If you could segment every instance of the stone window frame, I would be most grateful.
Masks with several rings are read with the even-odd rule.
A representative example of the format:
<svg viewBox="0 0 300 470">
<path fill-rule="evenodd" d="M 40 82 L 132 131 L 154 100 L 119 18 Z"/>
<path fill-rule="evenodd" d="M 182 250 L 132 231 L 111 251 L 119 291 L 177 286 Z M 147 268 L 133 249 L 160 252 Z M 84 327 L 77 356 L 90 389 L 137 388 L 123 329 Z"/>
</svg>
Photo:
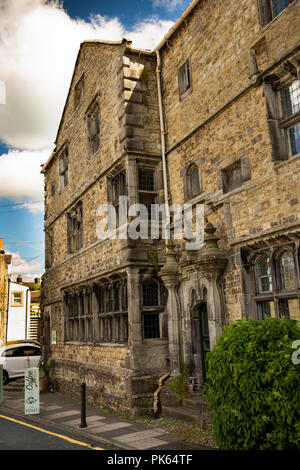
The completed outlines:
<svg viewBox="0 0 300 470">
<path fill-rule="evenodd" d="M 160 280 L 153 276 L 147 276 L 141 280 L 140 287 L 140 294 L 142 310 L 142 332 L 144 340 L 150 340 L 165 339 L 167 334 L 164 326 L 163 317 L 165 309 L 165 305 L 164 293 L 163 291 L 164 287 Z M 144 289 L 145 285 L 150 283 L 156 284 L 157 290 L 157 301 L 150 305 L 147 301 L 147 305 L 144 304 Z M 148 326 L 145 321 L 146 317 L 148 317 L 149 321 Z M 155 315 L 158 319 L 153 322 Z M 151 322 L 153 327 L 150 326 Z"/>
<path fill-rule="evenodd" d="M 85 91 L 85 82 L 84 73 L 83 73 L 80 78 L 77 82 L 74 88 L 74 105 L 75 111 L 79 106 L 83 99 Z"/>
<path fill-rule="evenodd" d="M 178 70 L 177 76 L 178 78 L 178 90 L 180 102 L 181 101 L 193 91 L 192 80 L 192 73 L 191 62 L 190 58 L 188 58 L 179 65 Z M 188 86 L 186 89 L 185 83 L 184 85 L 184 80 L 187 80 L 188 84 Z"/>
<path fill-rule="evenodd" d="M 251 179 L 251 170 L 250 161 L 248 157 L 244 156 L 244 149 L 242 149 L 236 153 L 232 154 L 224 159 L 218 166 L 218 188 L 222 190 L 225 195 L 236 189 L 241 187 L 243 184 Z M 240 184 L 233 189 L 228 190 L 226 189 L 227 181 L 227 172 L 232 168 L 238 164 L 240 164 L 241 175 L 241 179 Z"/>
<path fill-rule="evenodd" d="M 69 175 L 70 171 L 69 160 L 69 147 L 68 143 L 65 143 L 62 147 L 58 154 L 58 162 L 59 184 L 59 193 L 62 193 L 65 189 L 65 188 L 69 186 Z"/>
<path fill-rule="evenodd" d="M 74 253 L 80 250 L 83 246 L 83 205 L 82 201 L 78 201 L 68 212 L 66 215 L 67 223 L 67 252 L 70 254 Z"/>
<path fill-rule="evenodd" d="M 128 196 L 128 180 L 126 168 L 122 165 L 119 165 L 113 169 L 107 177 L 107 202 L 113 205 L 115 209 L 116 213 L 116 228 L 119 228 L 119 222 L 120 224 L 119 216 L 119 212 L 120 202 L 119 198 L 123 196 L 125 197 Z"/>
<path fill-rule="evenodd" d="M 288 0 L 288 5 L 287 5 L 279 11 L 275 10 L 276 5 L 274 5 L 274 2 L 283 1 L 281 0 L 257 0 L 257 4 L 259 19 L 259 21 L 262 27 L 266 26 L 267 25 L 280 15 L 281 13 L 287 9 L 290 4 L 294 2 L 294 0 Z"/>
<path fill-rule="evenodd" d="M 138 196 L 138 203 L 146 206 L 148 210 L 148 220 L 152 219 L 151 218 L 151 210 L 149 210 L 149 205 L 156 204 L 157 200 L 158 193 L 157 189 L 156 172 L 156 166 L 146 165 L 141 163 L 137 165 L 137 170 L 136 174 L 137 179 L 136 184 Z M 153 176 L 153 190 L 147 190 L 140 187 L 140 172 L 143 172 L 144 170 L 146 174 L 152 172 Z"/>
<path fill-rule="evenodd" d="M 273 316 L 277 318 L 285 315 L 284 311 L 288 305 L 288 301 L 298 302 L 298 308 L 300 312 L 300 297 L 299 293 L 300 281 L 300 272 L 299 268 L 300 262 L 300 253 L 298 245 L 296 243 L 279 246 L 281 247 L 264 249 L 252 255 L 250 262 L 251 274 L 253 290 L 253 296 L 256 306 L 256 313 L 257 319 L 262 320 L 264 319 L 264 310 L 272 312 Z M 294 263 L 295 277 L 296 285 L 294 289 L 287 290 L 283 290 L 281 285 L 279 261 L 284 253 L 289 253 Z M 257 269 L 257 264 L 263 256 L 267 259 L 271 269 L 270 273 L 272 280 L 272 290 L 263 292 L 260 292 L 259 283 L 259 279 Z M 266 304 L 270 305 L 266 310 Z M 300 323 L 300 314 L 299 316 L 299 325 Z"/>
<path fill-rule="evenodd" d="M 292 154 L 290 147 L 288 133 L 289 129 L 294 125 L 300 123 L 300 110 L 291 115 L 287 115 L 285 94 L 290 85 L 299 80 L 300 74 L 300 68 L 299 64 L 300 58 L 300 53 L 275 69 L 273 74 L 265 78 L 264 86 L 267 108 L 267 114 L 268 124 L 272 148 L 272 160 L 277 161 L 287 160 L 299 154 Z"/>
<path fill-rule="evenodd" d="M 198 158 L 193 161 L 188 163 L 181 171 L 180 174 L 183 179 L 184 187 L 184 198 L 185 202 L 192 200 L 198 196 L 203 192 L 202 181 L 201 169 L 200 166 L 202 162 L 202 158 Z M 199 193 L 197 194 L 193 194 L 192 187 L 192 181 L 191 179 L 192 171 L 196 171 L 194 170 L 198 169 L 199 189 Z"/>
<path fill-rule="evenodd" d="M 88 155 L 88 159 L 92 158 L 100 150 L 101 146 L 101 110 L 100 103 L 99 99 L 100 93 L 97 93 L 88 107 L 85 114 L 85 118 L 87 127 L 87 139 Z M 95 126 L 92 125 L 95 121 Z"/>
<path fill-rule="evenodd" d="M 296 78 L 297 79 L 293 80 L 280 91 L 283 115 L 283 120 L 279 123 L 280 127 L 284 130 L 287 150 L 287 154 L 288 158 L 290 158 L 300 153 L 300 150 L 298 153 L 297 151 L 293 152 L 291 142 L 289 130 L 296 125 L 300 125 L 300 108 L 294 113 L 287 111 L 287 92 L 292 84 L 298 82 L 299 95 L 300 93 L 300 79 Z M 289 95 L 290 98 L 290 92 Z"/>
<path fill-rule="evenodd" d="M 66 342 L 78 342 L 82 343 L 91 342 L 95 344 L 100 343 L 110 343 L 127 344 L 128 340 L 128 309 L 127 286 L 127 276 L 121 275 L 113 279 L 100 279 L 86 286 L 85 285 L 65 291 L 64 296 L 66 327 Z M 118 288 L 118 305 L 115 303 L 115 288 Z M 108 300 L 107 294 L 111 293 L 111 304 Z"/>
</svg>

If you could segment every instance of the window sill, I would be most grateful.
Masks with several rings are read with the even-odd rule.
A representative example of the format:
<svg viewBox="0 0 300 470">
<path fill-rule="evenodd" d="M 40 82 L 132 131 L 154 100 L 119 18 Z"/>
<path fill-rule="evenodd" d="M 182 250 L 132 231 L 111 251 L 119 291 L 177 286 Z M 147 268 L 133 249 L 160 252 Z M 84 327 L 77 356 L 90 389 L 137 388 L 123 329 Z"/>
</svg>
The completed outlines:
<svg viewBox="0 0 300 470">
<path fill-rule="evenodd" d="M 88 155 L 87 160 L 89 162 L 90 162 L 99 154 L 101 149 L 101 145 L 100 145 L 97 151 L 93 154 L 92 155 Z"/>
<path fill-rule="evenodd" d="M 300 121 L 300 111 L 297 112 L 280 121 L 279 126 L 281 128 L 285 129 L 295 124 Z"/>
<path fill-rule="evenodd" d="M 283 15 L 288 11 L 290 6 L 294 4 L 296 2 L 292 2 L 281 12 L 276 16 L 268 23 L 265 25 L 261 27 L 261 32 L 264 33 L 265 33 L 268 28 L 272 27 L 274 22 Z"/>
<path fill-rule="evenodd" d="M 168 340 L 164 338 L 143 338 L 143 342 L 150 344 L 155 344 L 159 343 L 164 344 L 168 344 Z"/>
<path fill-rule="evenodd" d="M 299 159 L 300 157 L 300 153 L 297 154 L 292 156 L 291 156 L 284 160 L 278 160 L 274 161 L 274 165 L 276 169 L 280 168 L 285 165 L 293 162 Z"/>
<path fill-rule="evenodd" d="M 64 344 L 67 346 L 75 346 L 98 347 L 108 346 L 113 347 L 127 347 L 128 345 L 127 341 L 121 342 L 109 341 L 108 339 L 107 341 L 101 340 L 93 342 L 92 341 L 86 342 L 82 341 L 70 340 L 71 341 L 66 341 Z"/>
</svg>

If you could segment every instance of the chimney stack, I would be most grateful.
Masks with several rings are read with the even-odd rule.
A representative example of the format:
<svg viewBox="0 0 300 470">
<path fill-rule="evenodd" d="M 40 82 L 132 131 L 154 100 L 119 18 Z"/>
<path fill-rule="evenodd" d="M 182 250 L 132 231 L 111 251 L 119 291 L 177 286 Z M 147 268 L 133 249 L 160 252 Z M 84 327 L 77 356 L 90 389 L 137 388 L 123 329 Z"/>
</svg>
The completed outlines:
<svg viewBox="0 0 300 470">
<path fill-rule="evenodd" d="M 0 253 L 4 253 L 3 246 L 3 240 L 4 239 L 0 238 Z"/>
<path fill-rule="evenodd" d="M 18 283 L 22 283 L 22 276 L 20 275 L 17 276 L 17 281 Z"/>
</svg>

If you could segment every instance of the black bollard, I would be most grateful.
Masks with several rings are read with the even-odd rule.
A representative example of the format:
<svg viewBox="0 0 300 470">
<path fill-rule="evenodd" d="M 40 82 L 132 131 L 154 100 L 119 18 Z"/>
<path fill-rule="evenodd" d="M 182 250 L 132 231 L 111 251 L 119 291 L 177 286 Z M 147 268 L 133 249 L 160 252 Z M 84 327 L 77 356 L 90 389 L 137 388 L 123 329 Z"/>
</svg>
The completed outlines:
<svg viewBox="0 0 300 470">
<path fill-rule="evenodd" d="M 82 428 L 83 428 L 87 427 L 86 418 L 86 385 L 87 384 L 83 383 L 81 385 L 81 423 L 79 427 Z"/>
</svg>

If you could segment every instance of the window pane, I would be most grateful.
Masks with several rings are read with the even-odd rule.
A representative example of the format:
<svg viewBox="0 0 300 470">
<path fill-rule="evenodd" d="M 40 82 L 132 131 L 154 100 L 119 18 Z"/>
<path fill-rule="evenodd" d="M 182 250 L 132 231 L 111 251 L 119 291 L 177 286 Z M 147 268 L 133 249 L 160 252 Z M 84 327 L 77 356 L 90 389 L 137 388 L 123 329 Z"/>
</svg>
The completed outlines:
<svg viewBox="0 0 300 470">
<path fill-rule="evenodd" d="M 21 304 L 22 302 L 22 294 L 20 293 L 14 293 L 13 296 L 13 302 L 16 303 Z"/>
<path fill-rule="evenodd" d="M 273 318 L 277 317 L 275 315 L 274 302 L 272 301 L 265 301 L 267 302 L 262 302 L 261 301 L 260 306 L 262 317 L 263 321 L 264 320 L 268 318 Z"/>
<path fill-rule="evenodd" d="M 272 13 L 273 17 L 275 17 L 280 13 L 288 6 L 289 2 L 289 0 L 272 0 Z"/>
<path fill-rule="evenodd" d="M 273 290 L 272 281 L 271 268 L 266 258 L 262 257 L 257 261 L 256 266 L 256 271 L 258 279 L 258 287 L 260 292 L 268 292 Z"/>
<path fill-rule="evenodd" d="M 158 299 L 158 284 L 154 281 L 143 282 L 143 305 L 146 306 L 156 306 L 159 304 Z"/>
<path fill-rule="evenodd" d="M 280 316 L 284 316 L 288 318 L 293 319 L 299 322 L 300 324 L 300 317 L 299 300 L 297 299 L 291 299 L 287 300 L 284 300 L 280 301 L 279 306 L 279 310 Z"/>
<path fill-rule="evenodd" d="M 300 122 L 296 123 L 288 129 L 288 136 L 290 155 L 292 156 L 300 153 Z"/>
<path fill-rule="evenodd" d="M 294 261 L 291 254 L 287 252 L 286 252 L 280 257 L 279 262 L 280 271 L 281 285 L 281 289 L 284 290 L 289 290 L 296 289 L 296 275 Z"/>
<path fill-rule="evenodd" d="M 142 170 L 144 171 L 139 171 L 139 189 L 142 190 L 150 191 L 154 191 L 154 178 L 153 171 L 146 171 Z"/>
<path fill-rule="evenodd" d="M 159 326 L 159 314 L 144 314 L 144 337 L 147 338 L 158 338 L 160 337 Z"/>
<path fill-rule="evenodd" d="M 188 60 L 186 63 L 181 66 L 178 73 L 179 83 L 179 91 L 181 95 L 185 93 L 191 86 L 191 76 L 189 62 Z"/>
</svg>

